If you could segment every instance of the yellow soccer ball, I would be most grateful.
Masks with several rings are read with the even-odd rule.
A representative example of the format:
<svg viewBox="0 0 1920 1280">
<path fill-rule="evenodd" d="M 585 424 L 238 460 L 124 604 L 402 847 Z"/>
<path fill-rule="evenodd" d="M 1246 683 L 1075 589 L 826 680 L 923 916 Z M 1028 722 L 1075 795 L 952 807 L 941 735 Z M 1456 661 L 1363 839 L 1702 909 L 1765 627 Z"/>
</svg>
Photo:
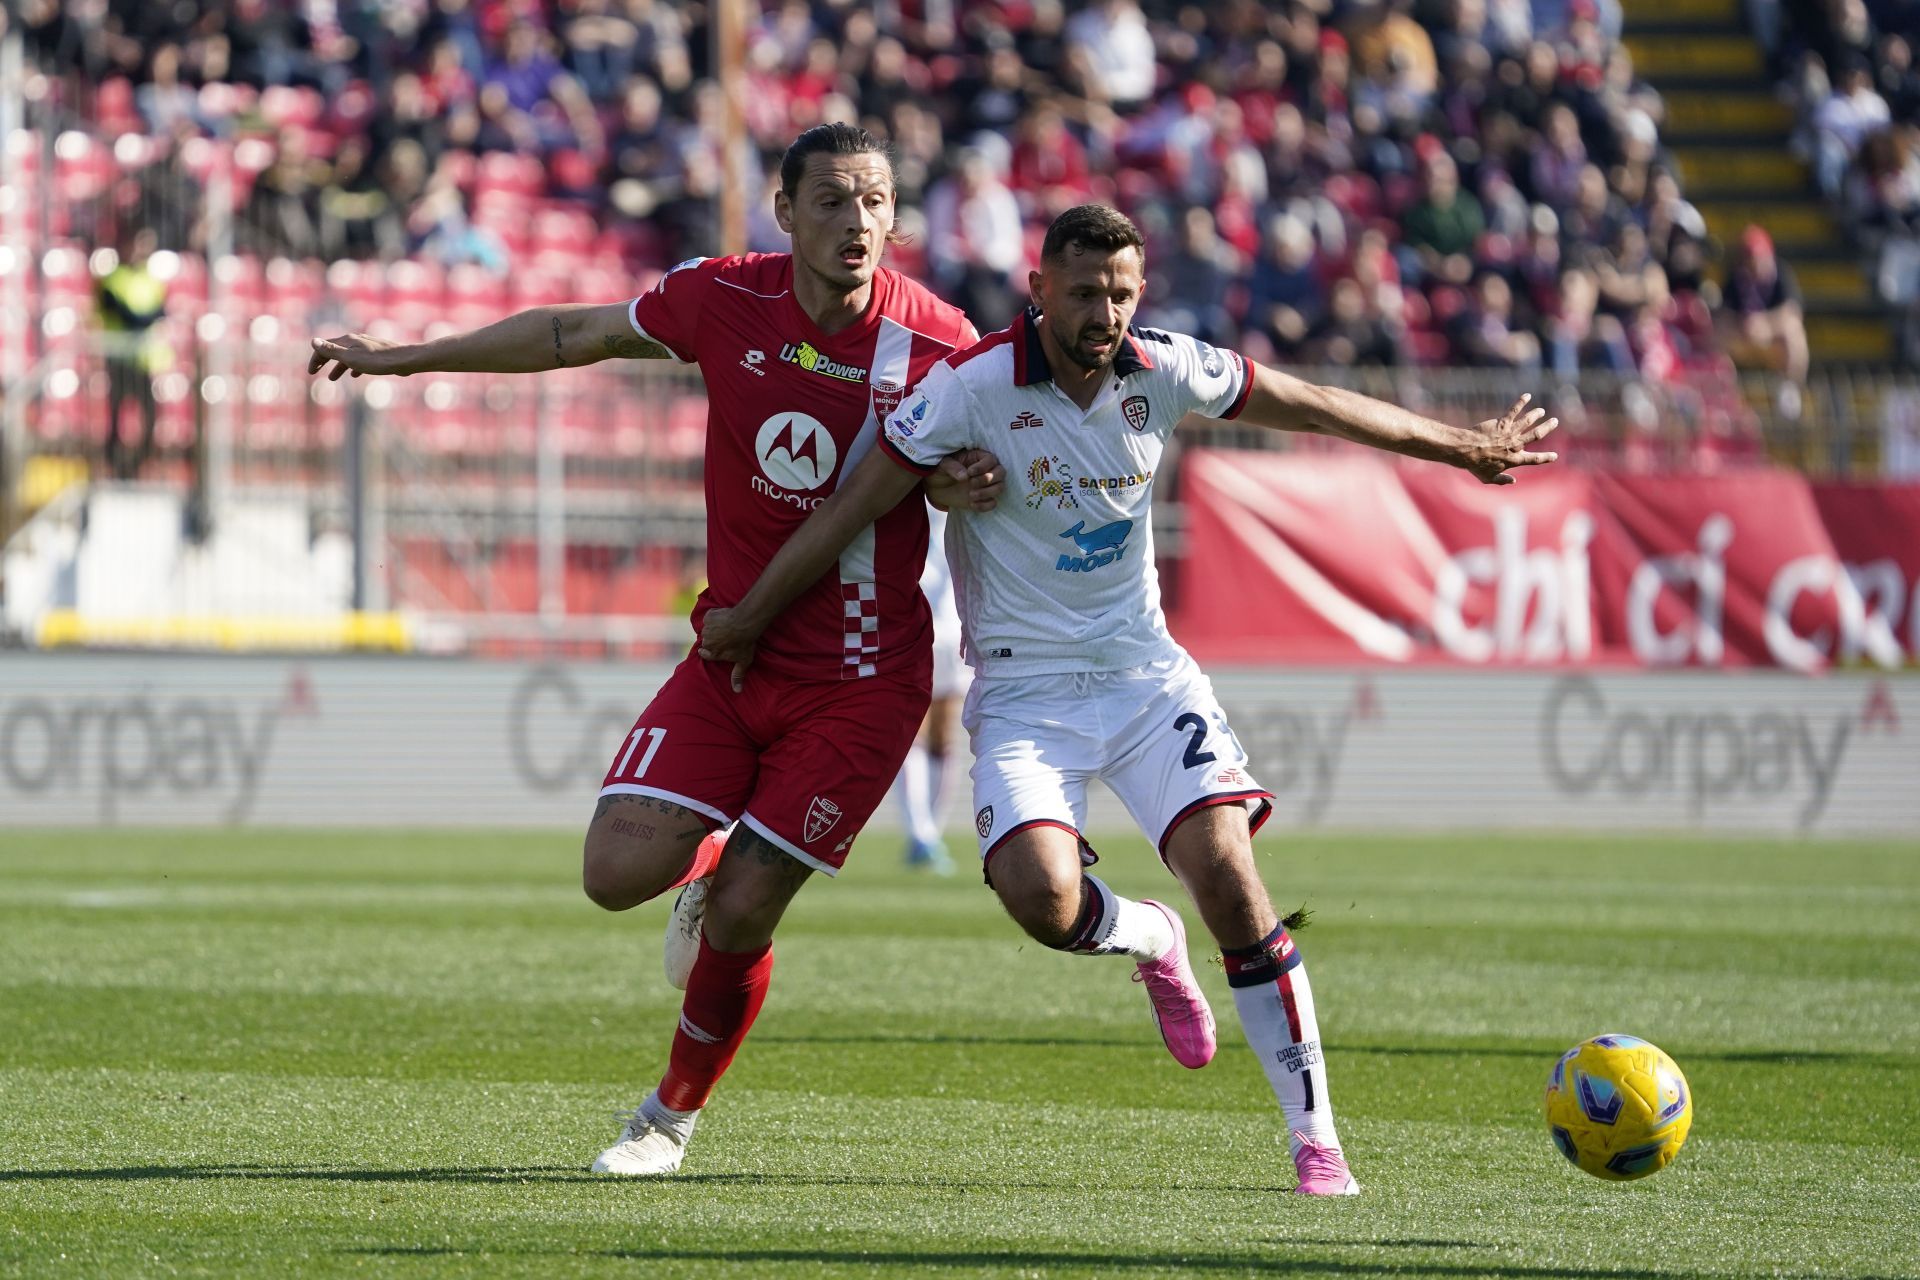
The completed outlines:
<svg viewBox="0 0 1920 1280">
<path fill-rule="evenodd" d="M 1648 1176 L 1670 1165 L 1688 1136 L 1692 1117 L 1692 1094 L 1680 1069 L 1668 1055 L 1643 1039 L 1623 1034 L 1604 1034 L 1585 1041 L 1564 1053 L 1552 1067 L 1545 1094 L 1545 1115 L 1555 1145 L 1570 1162 L 1591 1175 L 1610 1180 L 1632 1180 Z"/>
</svg>

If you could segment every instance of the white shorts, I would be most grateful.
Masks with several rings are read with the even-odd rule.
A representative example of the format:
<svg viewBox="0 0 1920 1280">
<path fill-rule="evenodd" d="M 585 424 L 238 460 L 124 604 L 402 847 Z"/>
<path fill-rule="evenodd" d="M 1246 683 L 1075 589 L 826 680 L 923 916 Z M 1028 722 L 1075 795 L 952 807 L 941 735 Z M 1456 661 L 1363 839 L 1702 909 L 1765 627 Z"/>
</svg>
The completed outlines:
<svg viewBox="0 0 1920 1280">
<path fill-rule="evenodd" d="M 959 697 L 967 692 L 972 676 L 971 670 L 962 657 L 960 649 L 961 631 L 958 615 L 935 611 L 933 615 L 933 668 L 931 697 L 936 700 Z"/>
<path fill-rule="evenodd" d="M 1094 854 L 1083 835 L 1088 780 L 1099 777 L 1112 790 L 1164 857 L 1168 835 L 1187 814 L 1213 804 L 1244 802 L 1257 830 L 1270 810 L 1271 795 L 1246 772 L 1247 757 L 1215 697 L 1208 678 L 1186 654 L 1115 672 L 975 680 L 962 715 L 971 738 L 977 834 L 983 862 L 1012 834 L 1039 825 L 1059 826 L 1081 838 L 1082 857 L 1091 864 Z"/>
</svg>

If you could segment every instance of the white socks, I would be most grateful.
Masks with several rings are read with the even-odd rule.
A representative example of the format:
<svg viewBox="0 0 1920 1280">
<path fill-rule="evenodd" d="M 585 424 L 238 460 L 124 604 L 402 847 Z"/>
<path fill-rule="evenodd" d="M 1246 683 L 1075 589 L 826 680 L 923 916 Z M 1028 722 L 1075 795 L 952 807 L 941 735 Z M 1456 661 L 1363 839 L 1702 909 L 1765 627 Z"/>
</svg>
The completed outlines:
<svg viewBox="0 0 1920 1280">
<path fill-rule="evenodd" d="M 1311 989 L 1301 958 L 1283 924 L 1255 947 L 1223 950 L 1229 982 L 1246 1038 L 1261 1063 L 1285 1116 L 1290 1134 L 1300 1134 L 1326 1146 L 1339 1147 L 1326 1087 L 1326 1076 Z"/>
<path fill-rule="evenodd" d="M 640 1110 L 643 1116 L 660 1128 L 673 1134 L 683 1146 L 689 1139 L 700 1113 L 699 1109 L 680 1111 L 666 1107 L 659 1101 L 657 1091 L 650 1093 L 641 1105 Z"/>
<path fill-rule="evenodd" d="M 1072 939 L 1062 950 L 1095 955 L 1124 954 L 1142 963 L 1158 959 L 1174 946 L 1174 933 L 1165 915 L 1159 908 L 1117 896 L 1099 877 L 1083 872 L 1083 904 Z"/>
</svg>

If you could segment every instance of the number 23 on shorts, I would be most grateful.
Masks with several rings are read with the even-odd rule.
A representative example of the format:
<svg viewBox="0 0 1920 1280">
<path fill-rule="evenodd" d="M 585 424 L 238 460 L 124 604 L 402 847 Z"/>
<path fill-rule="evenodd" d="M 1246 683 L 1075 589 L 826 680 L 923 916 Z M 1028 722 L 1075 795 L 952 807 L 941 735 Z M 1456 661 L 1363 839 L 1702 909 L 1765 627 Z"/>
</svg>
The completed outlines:
<svg viewBox="0 0 1920 1280">
<path fill-rule="evenodd" d="M 1195 710 L 1181 713 L 1173 722 L 1173 728 L 1178 732 L 1189 732 L 1190 736 L 1182 761 L 1183 767 L 1193 769 L 1217 762 L 1217 754 L 1202 749 L 1209 727 L 1207 718 Z M 1245 758 L 1245 752 L 1222 712 L 1216 709 L 1212 713 L 1214 723 L 1232 744 L 1237 757 Z"/>
</svg>

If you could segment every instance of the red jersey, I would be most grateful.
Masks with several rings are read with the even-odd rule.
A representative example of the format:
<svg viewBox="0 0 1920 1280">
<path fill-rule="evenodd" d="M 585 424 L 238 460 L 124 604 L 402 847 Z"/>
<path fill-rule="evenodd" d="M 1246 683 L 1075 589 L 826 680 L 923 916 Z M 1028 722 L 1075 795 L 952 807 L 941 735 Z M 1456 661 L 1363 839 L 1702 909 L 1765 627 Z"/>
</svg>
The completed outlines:
<svg viewBox="0 0 1920 1280">
<path fill-rule="evenodd" d="M 707 609 L 736 605 L 784 542 L 876 443 L 880 423 L 936 361 L 978 340 L 964 313 L 895 271 L 877 269 L 868 310 L 857 322 L 829 336 L 820 331 L 792 294 L 794 263 L 789 254 L 753 254 L 683 262 L 628 308 L 635 332 L 665 347 L 677 361 L 700 365 L 710 401 L 705 459 L 709 583 L 691 615 L 696 631 Z M 855 539 L 835 568 L 791 604 L 758 641 L 757 666 L 798 679 L 846 679 L 927 671 L 930 660 L 931 613 L 918 586 L 929 536 L 924 504 L 918 490 Z"/>
</svg>

